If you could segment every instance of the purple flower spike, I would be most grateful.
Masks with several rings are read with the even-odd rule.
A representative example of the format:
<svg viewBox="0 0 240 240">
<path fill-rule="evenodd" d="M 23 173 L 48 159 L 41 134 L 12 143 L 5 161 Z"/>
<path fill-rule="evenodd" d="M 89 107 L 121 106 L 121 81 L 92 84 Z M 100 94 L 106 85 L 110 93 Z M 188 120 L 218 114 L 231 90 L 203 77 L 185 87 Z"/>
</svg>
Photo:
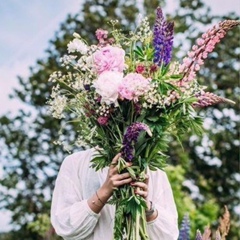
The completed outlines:
<svg viewBox="0 0 240 240">
<path fill-rule="evenodd" d="M 173 44 L 173 31 L 174 23 L 165 21 L 164 17 L 163 16 L 162 10 L 159 6 L 157 9 L 157 13 L 156 20 L 154 25 L 153 34 L 154 34 L 153 43 L 155 49 L 154 58 L 154 63 L 155 63 L 160 66 L 162 63 L 166 65 L 171 61 Z"/>
<path fill-rule="evenodd" d="M 189 216 L 186 214 L 183 219 L 182 221 L 180 230 L 178 240 L 190 240 L 190 223 Z"/>
<path fill-rule="evenodd" d="M 146 124 L 137 122 L 135 123 L 134 123 L 128 127 L 126 133 L 124 134 L 123 141 L 123 146 L 121 151 L 122 157 L 126 160 L 124 161 L 130 162 L 133 160 L 134 154 L 133 156 L 134 145 L 137 141 L 139 135 L 141 131 L 146 131 L 151 137 L 151 133 L 149 128 Z"/>
</svg>

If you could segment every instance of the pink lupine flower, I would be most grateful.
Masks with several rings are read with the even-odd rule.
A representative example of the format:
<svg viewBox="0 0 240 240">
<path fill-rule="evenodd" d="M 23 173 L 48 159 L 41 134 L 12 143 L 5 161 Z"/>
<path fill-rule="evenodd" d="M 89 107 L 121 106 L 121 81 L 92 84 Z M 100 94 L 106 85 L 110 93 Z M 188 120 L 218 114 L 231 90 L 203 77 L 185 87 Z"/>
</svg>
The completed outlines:
<svg viewBox="0 0 240 240">
<path fill-rule="evenodd" d="M 198 64 L 196 64 L 194 68 L 196 70 L 194 71 L 199 71 L 200 69 L 200 65 Z"/>
<path fill-rule="evenodd" d="M 229 103 L 234 104 L 234 102 L 228 99 L 221 97 L 209 92 L 206 92 L 202 91 L 201 93 L 197 94 L 197 96 L 198 102 L 193 105 L 196 107 L 205 107 L 219 103 L 223 103 L 225 102 Z"/>
<path fill-rule="evenodd" d="M 196 40 L 198 45 L 200 46 L 204 44 L 204 40 L 200 38 Z"/>
<path fill-rule="evenodd" d="M 183 82 L 186 84 L 191 81 L 192 81 L 195 76 L 195 71 L 199 71 L 200 70 L 200 66 L 203 65 L 203 60 L 207 58 L 209 53 L 213 51 L 215 47 L 215 46 L 220 40 L 222 38 L 225 36 L 226 32 L 235 26 L 239 24 L 237 21 L 231 20 L 225 20 L 206 32 L 206 33 L 202 34 L 202 38 L 198 38 L 196 42 L 197 42 L 197 45 L 193 45 L 192 47 L 192 51 L 188 53 L 188 58 L 184 58 L 182 64 L 179 68 L 181 73 L 183 73 L 183 77 L 182 78 L 178 84 L 180 86 L 184 86 Z"/>
<path fill-rule="evenodd" d="M 189 51 L 188 53 L 188 57 L 193 58 L 194 56 L 194 52 L 193 51 Z"/>
<path fill-rule="evenodd" d="M 130 73 L 124 77 L 122 82 L 119 87 L 118 91 L 121 97 L 129 100 L 133 100 L 136 102 L 138 101 L 139 97 L 145 94 L 148 90 L 150 86 L 149 85 L 149 79 L 147 79 L 140 74 L 136 73 Z"/>
<path fill-rule="evenodd" d="M 198 46 L 197 45 L 193 45 L 192 48 L 193 52 L 194 51 L 198 49 Z"/>
<path fill-rule="evenodd" d="M 199 59 L 198 59 L 197 63 L 201 66 L 202 64 L 203 66 L 204 62 L 201 58 Z"/>
<path fill-rule="evenodd" d="M 105 71 L 110 71 L 123 72 L 125 66 L 124 59 L 125 55 L 125 51 L 122 48 L 110 46 L 105 46 L 96 51 L 93 55 L 93 59 L 94 67 L 97 73 L 100 74 L 104 72 Z"/>
</svg>

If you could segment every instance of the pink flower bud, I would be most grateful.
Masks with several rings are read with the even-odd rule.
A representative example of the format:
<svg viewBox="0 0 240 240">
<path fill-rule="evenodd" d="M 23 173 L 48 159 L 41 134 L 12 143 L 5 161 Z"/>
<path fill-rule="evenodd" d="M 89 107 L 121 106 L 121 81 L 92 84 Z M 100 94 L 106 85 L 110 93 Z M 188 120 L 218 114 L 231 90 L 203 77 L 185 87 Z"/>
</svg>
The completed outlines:
<svg viewBox="0 0 240 240">
<path fill-rule="evenodd" d="M 108 124 L 108 117 L 99 117 L 97 120 L 100 125 L 105 126 Z"/>
<path fill-rule="evenodd" d="M 188 54 L 189 57 L 192 58 L 194 57 L 195 53 L 193 51 L 189 51 Z"/>
<path fill-rule="evenodd" d="M 193 51 L 195 51 L 199 48 L 198 47 L 197 45 L 193 45 L 192 48 Z"/>
<path fill-rule="evenodd" d="M 201 58 L 200 57 L 197 61 L 198 65 L 200 65 L 200 66 L 204 64 L 204 61 L 202 59 L 201 60 L 202 56 L 201 54 Z"/>
<path fill-rule="evenodd" d="M 194 67 L 195 71 L 199 71 L 200 70 L 200 66 L 197 64 L 196 63 Z"/>
<path fill-rule="evenodd" d="M 184 65 L 187 67 L 191 64 L 191 59 L 187 58 L 186 56 L 183 60 Z"/>
<path fill-rule="evenodd" d="M 208 54 L 205 50 L 202 55 L 202 58 L 205 59 L 207 58 Z"/>
<path fill-rule="evenodd" d="M 142 74 L 145 70 L 145 66 L 141 65 L 138 65 L 136 68 L 136 72 Z"/>
<path fill-rule="evenodd" d="M 197 41 L 196 41 L 199 46 L 203 45 L 204 44 L 204 40 L 200 38 L 198 38 Z"/>
</svg>

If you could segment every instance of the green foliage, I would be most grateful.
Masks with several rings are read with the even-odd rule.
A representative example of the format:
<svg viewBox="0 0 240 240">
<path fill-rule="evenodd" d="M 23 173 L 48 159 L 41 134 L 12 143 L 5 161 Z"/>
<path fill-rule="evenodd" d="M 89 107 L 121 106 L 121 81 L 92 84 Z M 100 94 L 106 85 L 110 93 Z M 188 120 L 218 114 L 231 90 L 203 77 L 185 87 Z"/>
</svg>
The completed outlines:
<svg viewBox="0 0 240 240">
<path fill-rule="evenodd" d="M 197 205 L 191 197 L 189 193 L 184 185 L 185 177 L 186 172 L 182 166 L 179 165 L 175 167 L 171 166 L 166 167 L 166 171 L 171 184 L 175 200 L 179 216 L 179 227 L 185 214 L 188 214 L 190 219 L 191 225 L 191 240 L 196 234 L 197 229 L 204 229 L 204 227 L 210 224 L 215 222 L 218 216 L 219 208 L 215 201 L 213 197 L 207 201 L 206 201 L 201 205 Z"/>
<path fill-rule="evenodd" d="M 38 214 L 37 219 L 35 221 L 28 223 L 28 227 L 32 232 L 36 232 L 37 233 L 41 236 L 44 237 L 48 231 L 51 227 L 51 225 L 49 215 L 45 214 Z"/>
</svg>

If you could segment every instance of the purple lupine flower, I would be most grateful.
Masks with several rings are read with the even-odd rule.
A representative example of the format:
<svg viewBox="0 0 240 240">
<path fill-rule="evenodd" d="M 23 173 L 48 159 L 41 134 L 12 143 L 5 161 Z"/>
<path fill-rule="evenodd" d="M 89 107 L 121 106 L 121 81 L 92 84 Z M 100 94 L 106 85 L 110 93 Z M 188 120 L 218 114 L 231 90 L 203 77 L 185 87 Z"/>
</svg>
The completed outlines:
<svg viewBox="0 0 240 240">
<path fill-rule="evenodd" d="M 195 240 L 202 240 L 202 236 L 200 231 L 198 229 L 196 235 Z"/>
<path fill-rule="evenodd" d="M 205 107 L 219 103 L 225 103 L 223 102 L 234 104 L 234 102 L 230 100 L 216 95 L 212 93 L 208 92 L 201 91 L 201 92 L 196 95 L 197 99 L 198 99 L 197 103 L 194 103 L 193 106 L 196 107 Z"/>
<path fill-rule="evenodd" d="M 154 25 L 153 32 L 154 37 L 153 39 L 153 43 L 155 50 L 154 57 L 154 61 L 157 65 L 161 65 L 162 64 L 167 65 L 170 61 L 172 56 L 173 40 L 173 31 L 174 23 L 165 21 L 165 20 L 163 16 L 162 10 L 159 6 L 157 9 L 157 13 L 156 20 Z"/>
<path fill-rule="evenodd" d="M 137 141 L 139 135 L 141 131 L 146 131 L 151 137 L 151 133 L 149 128 L 146 124 L 137 122 L 134 123 L 128 127 L 126 133 L 124 134 L 123 141 L 123 146 L 121 152 L 122 157 L 128 162 L 130 162 L 133 160 L 134 154 L 133 156 L 134 145 Z"/>
<path fill-rule="evenodd" d="M 180 230 L 178 240 L 190 240 L 190 223 L 189 216 L 186 214 L 183 219 L 182 221 Z"/>
</svg>

